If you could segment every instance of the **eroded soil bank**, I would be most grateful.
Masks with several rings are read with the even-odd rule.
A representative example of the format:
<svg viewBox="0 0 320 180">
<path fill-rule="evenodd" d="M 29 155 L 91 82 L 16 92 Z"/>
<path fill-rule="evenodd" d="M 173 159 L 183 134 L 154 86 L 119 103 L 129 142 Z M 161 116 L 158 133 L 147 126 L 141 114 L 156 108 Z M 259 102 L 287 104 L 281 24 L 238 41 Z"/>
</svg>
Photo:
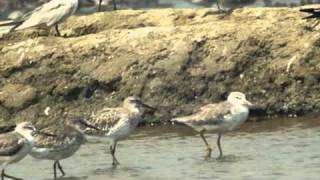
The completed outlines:
<svg viewBox="0 0 320 180">
<path fill-rule="evenodd" d="M 248 8 L 235 10 L 231 15 L 220 14 L 210 9 L 191 9 L 175 10 L 171 9 L 136 11 L 129 10 L 100 13 L 69 18 L 61 27 L 64 37 L 47 36 L 47 32 L 32 29 L 4 36 L 0 41 L 0 122 L 30 120 L 43 125 L 53 124 L 70 116 L 85 116 L 105 105 L 116 106 L 128 95 L 139 95 L 148 103 L 160 109 L 150 121 L 167 120 L 172 116 L 191 113 L 203 104 L 223 100 L 230 91 L 241 91 L 246 93 L 249 100 L 264 107 L 264 115 L 295 114 L 301 115 L 320 111 L 320 82 L 320 31 L 314 20 L 302 20 L 305 15 L 296 8 Z M 43 112 L 47 108 L 48 116 Z"/>
</svg>

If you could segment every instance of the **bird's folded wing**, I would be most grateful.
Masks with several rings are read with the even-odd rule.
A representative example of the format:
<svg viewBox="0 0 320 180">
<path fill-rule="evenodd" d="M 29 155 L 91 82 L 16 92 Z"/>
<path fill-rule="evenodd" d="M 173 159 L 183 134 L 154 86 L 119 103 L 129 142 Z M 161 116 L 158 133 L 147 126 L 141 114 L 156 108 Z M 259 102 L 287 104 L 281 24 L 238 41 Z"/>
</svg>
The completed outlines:
<svg viewBox="0 0 320 180">
<path fill-rule="evenodd" d="M 121 108 L 105 108 L 101 110 L 96 112 L 94 115 L 92 115 L 90 122 L 96 127 L 104 131 L 103 133 L 107 133 L 110 128 L 111 128 L 120 121 L 123 117 L 127 115 L 127 112 L 125 111 Z M 95 130 L 89 129 L 91 130 L 86 130 L 85 133 L 91 135 L 98 135 L 102 133 L 100 132 L 99 132 L 96 130 Z"/>
<path fill-rule="evenodd" d="M 192 123 L 198 125 L 218 125 L 222 123 L 223 123 L 225 116 L 229 116 L 227 115 L 231 114 L 230 107 L 231 105 L 227 102 L 220 102 L 222 103 L 213 104 L 209 104 L 205 106 L 202 107 L 198 113 L 193 116 L 195 117 Z"/>
<path fill-rule="evenodd" d="M 6 133 L 8 134 L 4 134 L 0 135 L 0 156 L 10 156 L 15 154 L 21 150 L 27 141 L 26 139 L 19 135 L 15 133 Z"/>
<path fill-rule="evenodd" d="M 63 148 L 65 144 L 66 146 L 76 141 L 76 136 L 75 136 L 71 133 L 72 134 L 60 133 L 59 135 L 55 136 L 49 136 L 37 135 L 35 138 L 34 143 L 34 147 L 37 148 L 53 148 L 51 149 L 59 148 Z"/>
</svg>

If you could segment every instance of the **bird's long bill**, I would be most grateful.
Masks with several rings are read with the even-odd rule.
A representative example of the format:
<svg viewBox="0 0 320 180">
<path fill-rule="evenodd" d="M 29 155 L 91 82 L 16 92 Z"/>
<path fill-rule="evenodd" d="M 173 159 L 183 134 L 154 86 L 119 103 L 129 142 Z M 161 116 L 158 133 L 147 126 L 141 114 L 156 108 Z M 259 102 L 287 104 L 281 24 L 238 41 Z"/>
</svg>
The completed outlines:
<svg viewBox="0 0 320 180">
<path fill-rule="evenodd" d="M 45 132 L 43 132 L 39 130 L 35 130 L 34 133 L 40 135 L 52 137 L 57 137 L 57 135 Z"/>
<path fill-rule="evenodd" d="M 246 100 L 244 103 L 245 106 L 249 107 L 253 107 L 254 106 L 250 101 Z"/>
<path fill-rule="evenodd" d="M 156 108 L 144 103 L 141 103 L 144 107 L 150 109 L 150 110 L 154 111 L 158 110 Z"/>
<path fill-rule="evenodd" d="M 87 121 L 83 120 L 81 120 L 81 123 L 85 126 L 89 128 L 94 129 L 98 131 L 103 131 L 101 129 L 88 123 Z"/>
</svg>

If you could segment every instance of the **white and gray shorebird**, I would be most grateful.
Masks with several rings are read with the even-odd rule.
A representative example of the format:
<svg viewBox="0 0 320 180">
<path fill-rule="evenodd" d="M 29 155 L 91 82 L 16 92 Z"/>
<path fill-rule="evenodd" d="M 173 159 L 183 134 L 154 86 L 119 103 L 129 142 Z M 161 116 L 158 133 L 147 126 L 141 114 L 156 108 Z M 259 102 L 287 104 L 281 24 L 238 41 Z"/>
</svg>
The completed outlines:
<svg viewBox="0 0 320 180">
<path fill-rule="evenodd" d="M 253 104 L 247 100 L 244 93 L 238 92 L 231 92 L 228 97 L 226 101 L 214 104 L 209 104 L 201 107 L 200 111 L 194 114 L 188 116 L 175 118 L 171 121 L 185 124 L 193 128 L 200 133 L 200 135 L 205 144 L 207 148 L 207 152 L 206 156 L 207 158 L 211 156 L 212 149 L 204 136 L 204 132 L 212 132 L 218 134 L 217 144 L 220 153 L 219 158 L 223 157 L 223 153 L 221 147 L 221 142 L 220 144 L 222 134 L 235 129 L 247 120 L 249 113 L 249 108 Z"/>
<path fill-rule="evenodd" d="M 20 30 L 35 27 L 44 27 L 46 28 L 54 26 L 57 34 L 59 36 L 61 36 L 58 26 L 58 24 L 62 22 L 75 13 L 78 8 L 79 2 L 78 0 L 52 0 L 48 2 L 43 4 L 34 10 L 25 14 L 24 16 L 19 19 L 9 23 L 8 24 L 18 24 L 11 30 Z M 6 25 L 7 24 L 2 24 L 2 25 Z"/>
<path fill-rule="evenodd" d="M 90 121 L 93 125 L 93 126 L 97 127 L 103 131 L 103 135 L 107 137 L 111 141 L 110 150 L 113 160 L 112 164 L 115 166 L 119 164 L 119 163 L 115 156 L 117 142 L 125 139 L 135 130 L 139 123 L 142 119 L 143 114 L 144 114 L 146 109 L 156 110 L 154 108 L 142 102 L 141 98 L 135 97 L 127 97 L 124 101 L 122 107 L 110 108 L 104 108 L 98 111 L 92 115 Z M 86 131 L 87 134 L 92 135 L 102 135 L 92 131 Z"/>
<path fill-rule="evenodd" d="M 2 132 L 2 134 L 0 134 L 0 161 L 2 170 L 1 173 L 1 179 L 4 180 L 5 177 L 13 179 L 21 179 L 12 176 L 5 173 L 5 168 L 10 164 L 15 163 L 23 159 L 30 152 L 33 145 L 34 136 L 33 136 L 36 131 L 35 127 L 30 123 L 28 122 L 23 122 L 16 125 L 17 126 L 12 126 L 14 130 L 12 131 L 11 132 L 10 128 L 8 132 Z"/>
<path fill-rule="evenodd" d="M 45 136 L 41 135 L 35 136 L 34 145 L 30 154 L 33 158 L 41 159 L 54 160 L 53 168 L 54 174 L 54 179 L 58 178 L 57 177 L 57 168 L 59 169 L 63 176 L 65 176 L 65 173 L 60 163 L 60 160 L 65 159 L 72 156 L 80 147 L 86 140 L 85 136 L 82 129 L 87 128 L 92 128 L 96 130 L 100 130 L 92 126 L 87 122 L 83 120 L 74 119 L 74 120 L 67 121 L 63 132 L 58 134 L 54 132 L 48 132 L 56 136 Z"/>
</svg>

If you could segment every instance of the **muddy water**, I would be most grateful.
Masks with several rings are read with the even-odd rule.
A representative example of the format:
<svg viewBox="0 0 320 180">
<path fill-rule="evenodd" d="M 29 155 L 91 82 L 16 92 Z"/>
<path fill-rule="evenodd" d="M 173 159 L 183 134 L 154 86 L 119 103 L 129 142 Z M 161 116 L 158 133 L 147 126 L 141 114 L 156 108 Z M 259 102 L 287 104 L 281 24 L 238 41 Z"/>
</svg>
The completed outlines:
<svg viewBox="0 0 320 180">
<path fill-rule="evenodd" d="M 73 180 L 87 179 L 94 180 L 114 179 L 121 180 L 156 180 L 177 179 L 181 180 L 198 179 L 243 179 L 247 180 L 288 179 L 292 180 L 311 179 L 319 179 L 320 173 L 320 119 L 290 119 L 282 120 L 278 119 L 269 121 L 253 123 L 249 122 L 245 124 L 238 131 L 227 134 L 223 137 L 222 142 L 225 157 L 219 161 L 214 157 L 209 160 L 204 160 L 204 145 L 199 136 L 190 129 L 183 126 L 165 126 L 153 128 L 140 128 L 129 140 L 121 142 L 118 147 L 117 155 L 121 165 L 116 168 L 112 168 L 110 155 L 107 154 L 105 142 L 90 143 L 83 146 L 79 152 L 71 158 L 61 161 L 67 173 L 67 177 L 60 179 Z M 18 164 L 13 165 L 9 167 L 7 172 L 26 179 L 48 179 L 52 178 L 52 163 L 49 161 L 38 161 L 28 157 Z M 214 148 L 217 135 L 208 133 L 207 137 Z M 218 156 L 218 151 L 215 147 L 212 155 Z"/>
</svg>

